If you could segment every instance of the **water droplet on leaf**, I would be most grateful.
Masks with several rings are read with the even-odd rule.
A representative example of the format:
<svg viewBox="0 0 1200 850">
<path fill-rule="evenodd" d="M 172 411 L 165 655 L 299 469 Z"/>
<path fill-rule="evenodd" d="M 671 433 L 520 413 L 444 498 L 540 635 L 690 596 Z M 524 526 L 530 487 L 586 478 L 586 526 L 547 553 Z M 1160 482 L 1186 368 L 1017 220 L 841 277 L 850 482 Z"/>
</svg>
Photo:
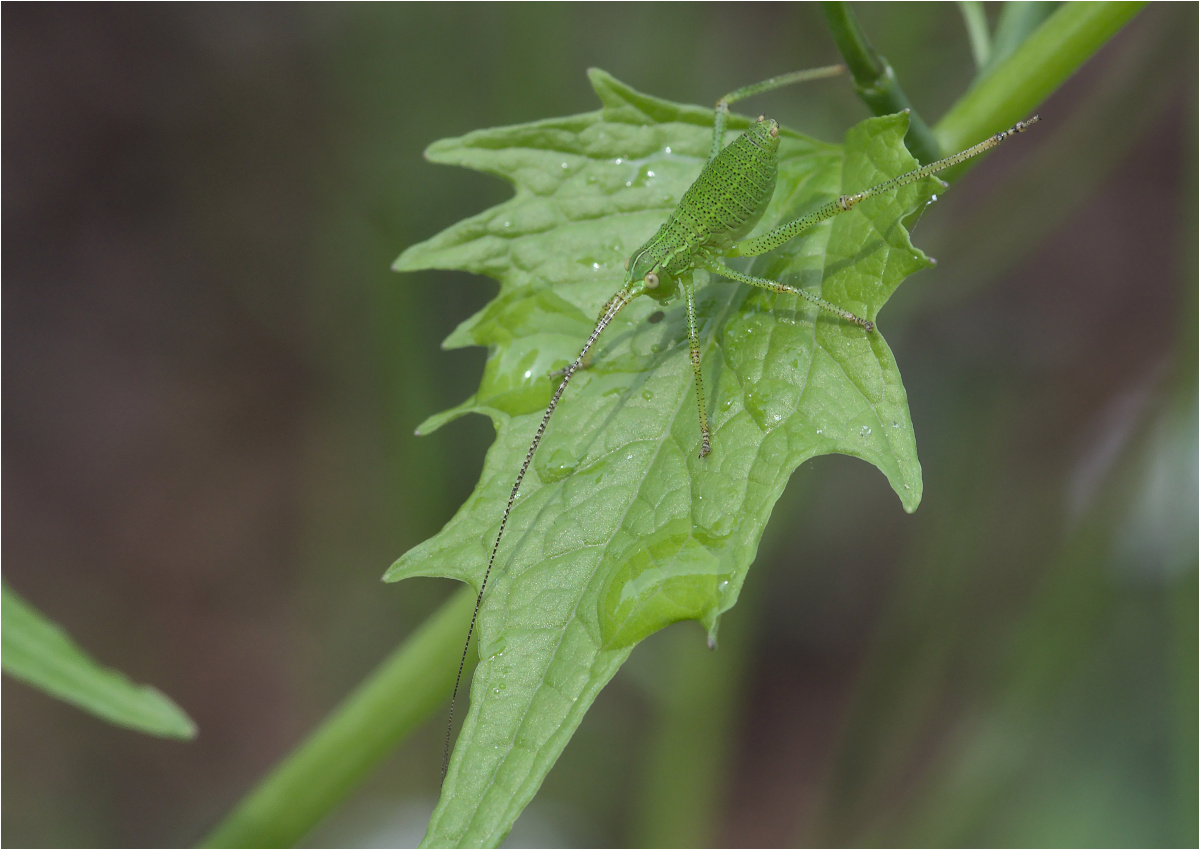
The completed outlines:
<svg viewBox="0 0 1200 850">
<path fill-rule="evenodd" d="M 579 459 L 565 447 L 558 447 L 547 453 L 545 461 L 535 457 L 535 468 L 539 478 L 545 484 L 555 483 L 568 477 L 575 471 L 579 464 Z"/>
</svg>

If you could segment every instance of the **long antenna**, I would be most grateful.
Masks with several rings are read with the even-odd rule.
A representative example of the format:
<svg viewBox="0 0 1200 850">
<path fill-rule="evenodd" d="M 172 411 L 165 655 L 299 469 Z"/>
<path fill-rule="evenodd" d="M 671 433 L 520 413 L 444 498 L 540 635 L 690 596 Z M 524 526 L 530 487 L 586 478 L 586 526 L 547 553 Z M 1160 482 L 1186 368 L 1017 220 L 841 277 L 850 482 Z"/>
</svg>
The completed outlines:
<svg viewBox="0 0 1200 850">
<path fill-rule="evenodd" d="M 1018 122 L 1007 130 L 993 134 L 983 141 L 971 147 L 871 187 L 853 195 L 843 196 L 833 203 L 845 210 L 865 199 L 879 195 L 896 188 L 913 183 L 974 157 L 998 145 L 1009 137 L 1023 132 L 1040 120 L 1039 115 L 1035 114 L 1028 119 Z"/>
<path fill-rule="evenodd" d="M 606 327 L 623 307 L 632 301 L 628 286 L 618 293 L 608 302 L 595 327 L 576 359 L 569 365 L 563 374 L 562 380 L 551 399 L 516 478 L 506 505 L 484 577 L 477 596 L 453 691 L 443 753 L 441 782 L 444 784 L 448 769 L 454 709 L 468 652 L 484 594 L 507 522 L 522 482 L 553 414 L 572 376 L 582 365 L 590 350 Z"/>
</svg>

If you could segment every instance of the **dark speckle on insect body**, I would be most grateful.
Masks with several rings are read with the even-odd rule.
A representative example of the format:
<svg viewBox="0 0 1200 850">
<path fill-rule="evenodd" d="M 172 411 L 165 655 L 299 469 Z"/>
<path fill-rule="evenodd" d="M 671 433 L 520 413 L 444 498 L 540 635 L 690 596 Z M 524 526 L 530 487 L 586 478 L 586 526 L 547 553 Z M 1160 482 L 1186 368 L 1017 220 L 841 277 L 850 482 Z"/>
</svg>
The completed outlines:
<svg viewBox="0 0 1200 850">
<path fill-rule="evenodd" d="M 772 126 L 757 133 L 747 132 L 726 147 L 719 156 L 706 166 L 660 231 L 660 235 L 671 244 L 672 253 L 689 245 L 730 243 L 745 236 L 757 223 L 774 190 L 777 172 L 775 158 L 778 130 L 772 121 Z"/>
</svg>

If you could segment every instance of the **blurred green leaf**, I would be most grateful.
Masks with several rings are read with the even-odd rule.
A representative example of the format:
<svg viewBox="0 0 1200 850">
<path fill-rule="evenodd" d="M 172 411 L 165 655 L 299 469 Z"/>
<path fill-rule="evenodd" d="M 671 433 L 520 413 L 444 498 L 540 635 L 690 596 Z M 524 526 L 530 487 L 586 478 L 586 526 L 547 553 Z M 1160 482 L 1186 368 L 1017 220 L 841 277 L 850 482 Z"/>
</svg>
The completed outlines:
<svg viewBox="0 0 1200 850">
<path fill-rule="evenodd" d="M 114 724 L 161 737 L 191 739 L 198 733 L 194 722 L 170 699 L 152 686 L 135 684 L 120 672 L 100 665 L 75 644 L 66 632 L 22 599 L 5 584 L 0 582 L 2 634 L 2 651 L 0 655 L 4 671 L 14 677 Z"/>
<path fill-rule="evenodd" d="M 534 794 L 596 695 L 640 640 L 673 621 L 700 619 L 715 641 L 718 617 L 734 604 L 772 508 L 797 465 L 819 454 L 842 453 L 864 458 L 882 470 L 908 511 L 920 502 L 921 478 L 903 384 L 884 337 L 815 313 L 804 301 L 712 280 L 697 295 L 714 448 L 711 457 L 698 459 L 699 437 L 682 304 L 671 305 L 659 319 L 657 303 L 635 301 L 605 333 L 591 367 L 577 375 L 552 422 L 515 506 L 479 618 L 480 656 L 469 709 L 426 840 L 430 845 L 498 844 Z M 712 111 L 649 98 L 594 70 L 591 80 L 605 107 L 598 112 L 475 133 L 431 145 L 428 158 L 495 174 L 515 183 L 515 197 L 404 252 L 396 269 L 465 269 L 500 280 L 500 295 L 451 334 L 446 346 L 487 345 L 490 353 L 480 390 L 451 414 L 434 417 L 423 431 L 469 411 L 490 415 L 498 431 L 476 491 L 443 531 L 397 560 L 385 577 L 450 576 L 478 588 L 509 492 L 554 386 L 546 375 L 575 357 L 600 307 L 619 287 L 624 259 L 659 226 L 699 172 L 711 141 Z M 937 183 L 930 181 L 860 204 L 754 264 L 753 273 L 817 290 L 827 299 L 872 319 L 904 277 L 930 263 L 912 244 L 900 220 L 926 203 Z M 787 132 L 781 147 L 779 185 L 761 227 L 770 227 L 849 191 L 861 189 L 916 167 L 903 145 L 904 115 L 866 120 L 848 133 L 844 149 Z"/>
</svg>

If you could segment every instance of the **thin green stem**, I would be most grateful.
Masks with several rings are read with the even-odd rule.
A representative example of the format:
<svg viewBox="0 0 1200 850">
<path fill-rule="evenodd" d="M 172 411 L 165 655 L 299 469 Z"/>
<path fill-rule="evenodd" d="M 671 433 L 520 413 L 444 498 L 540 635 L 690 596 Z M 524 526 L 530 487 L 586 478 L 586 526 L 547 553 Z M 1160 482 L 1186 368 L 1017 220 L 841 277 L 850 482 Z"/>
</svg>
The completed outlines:
<svg viewBox="0 0 1200 850">
<path fill-rule="evenodd" d="M 856 91 L 875 116 L 886 115 L 909 110 L 910 126 L 905 138 L 905 145 L 922 164 L 938 160 L 943 149 L 928 126 L 912 106 L 899 84 L 893 70 L 884 57 L 878 54 L 868 40 L 845 2 L 823 2 L 823 8 L 830 31 L 853 77 Z"/>
<path fill-rule="evenodd" d="M 456 593 L 365 680 L 309 737 L 282 762 L 200 843 L 204 847 L 292 847 L 351 791 L 407 735 L 439 708 L 450 694 L 465 626 L 476 596 L 469 587 Z"/>
<path fill-rule="evenodd" d="M 966 28 L 974 62 L 977 69 L 981 69 L 988 64 L 991 53 L 991 40 L 987 21 L 982 2 L 975 0 L 960 0 L 958 6 Z"/>
</svg>

